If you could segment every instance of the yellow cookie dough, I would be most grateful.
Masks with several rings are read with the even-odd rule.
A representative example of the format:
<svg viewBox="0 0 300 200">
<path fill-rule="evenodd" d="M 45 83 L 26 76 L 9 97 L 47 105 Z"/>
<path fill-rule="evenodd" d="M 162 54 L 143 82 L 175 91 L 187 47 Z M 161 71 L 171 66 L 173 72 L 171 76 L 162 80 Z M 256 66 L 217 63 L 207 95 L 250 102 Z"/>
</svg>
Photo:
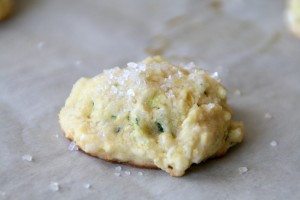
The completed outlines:
<svg viewBox="0 0 300 200">
<path fill-rule="evenodd" d="M 12 11 L 13 7 L 13 3 L 12 0 L 0 0 L 0 20 L 2 20 L 8 17 Z"/>
<path fill-rule="evenodd" d="M 300 37 L 300 0 L 290 0 L 288 1 L 287 16 L 287 21 L 290 28 L 292 32 L 296 35 Z"/>
<path fill-rule="evenodd" d="M 182 176 L 192 163 L 199 163 L 211 157 L 224 155 L 228 148 L 242 141 L 244 135 L 242 123 L 231 121 L 231 113 L 226 101 L 226 91 L 215 77 L 191 63 L 187 65 L 176 65 L 168 62 L 158 57 L 153 57 L 138 63 L 128 63 L 126 68 L 115 68 L 105 71 L 101 74 L 92 78 L 81 78 L 74 86 L 71 93 L 59 115 L 60 123 L 66 137 L 72 140 L 86 153 L 107 160 L 130 163 L 134 165 L 145 167 L 158 167 L 173 176 Z"/>
</svg>

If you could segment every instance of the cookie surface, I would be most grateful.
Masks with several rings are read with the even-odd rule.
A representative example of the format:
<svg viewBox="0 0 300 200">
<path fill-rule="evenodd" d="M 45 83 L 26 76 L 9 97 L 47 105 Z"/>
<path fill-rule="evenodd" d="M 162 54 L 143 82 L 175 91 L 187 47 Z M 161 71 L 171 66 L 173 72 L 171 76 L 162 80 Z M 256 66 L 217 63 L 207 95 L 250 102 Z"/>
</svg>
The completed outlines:
<svg viewBox="0 0 300 200">
<path fill-rule="evenodd" d="M 126 68 L 115 68 L 105 71 L 101 74 L 92 78 L 81 78 L 74 86 L 71 93 L 59 115 L 60 123 L 66 137 L 74 141 L 82 150 L 91 155 L 107 160 L 130 163 L 138 166 L 157 167 L 167 172 L 173 176 L 182 176 L 192 163 L 199 163 L 211 157 L 224 155 L 228 148 L 243 140 L 243 125 L 238 122 L 232 122 L 230 109 L 226 102 L 226 90 L 212 75 L 192 64 L 181 66 L 175 65 L 164 60 L 159 57 L 145 59 L 142 63 L 128 63 Z"/>
</svg>

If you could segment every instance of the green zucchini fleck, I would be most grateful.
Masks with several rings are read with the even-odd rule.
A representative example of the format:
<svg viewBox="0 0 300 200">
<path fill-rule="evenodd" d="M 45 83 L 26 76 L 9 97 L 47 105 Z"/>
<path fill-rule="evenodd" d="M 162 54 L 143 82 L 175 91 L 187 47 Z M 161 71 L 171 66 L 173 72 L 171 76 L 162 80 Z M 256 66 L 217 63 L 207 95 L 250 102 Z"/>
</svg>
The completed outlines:
<svg viewBox="0 0 300 200">
<path fill-rule="evenodd" d="M 163 131 L 164 133 L 164 130 L 161 124 L 162 123 L 156 122 L 156 124 L 158 131 L 162 133 Z"/>
<path fill-rule="evenodd" d="M 138 118 L 135 118 L 135 124 L 138 125 L 139 125 L 139 121 Z"/>
<path fill-rule="evenodd" d="M 119 133 L 121 129 L 120 127 L 115 127 L 114 130 L 115 133 Z"/>
</svg>

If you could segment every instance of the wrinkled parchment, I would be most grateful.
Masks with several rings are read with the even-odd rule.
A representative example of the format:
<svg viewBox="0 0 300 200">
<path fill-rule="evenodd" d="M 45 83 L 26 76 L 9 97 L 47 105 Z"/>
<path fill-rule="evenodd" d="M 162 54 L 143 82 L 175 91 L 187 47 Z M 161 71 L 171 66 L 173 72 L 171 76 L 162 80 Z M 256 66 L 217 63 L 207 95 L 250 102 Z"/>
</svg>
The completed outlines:
<svg viewBox="0 0 300 200">
<path fill-rule="evenodd" d="M 0 143 L 1 147 L 0 160 L 0 199 L 173 199 L 299 199 L 300 171 L 299 141 L 300 117 L 300 41 L 289 33 L 284 22 L 284 2 L 280 0 L 254 1 L 235 0 L 213 1 L 146 1 L 54 0 L 50 1 L 24 0 L 15 2 L 17 7 L 13 16 L 8 20 L 0 24 Z M 224 84 L 228 89 L 228 100 L 233 109 L 235 118 L 244 122 L 246 129 L 245 141 L 231 150 L 225 157 L 208 161 L 199 165 L 192 166 L 185 176 L 178 178 L 171 177 L 163 171 L 139 169 L 121 165 L 121 173 L 115 169 L 118 165 L 90 157 L 81 152 L 68 150 L 69 141 L 64 138 L 59 127 L 57 115 L 76 80 L 83 76 L 93 76 L 110 67 L 122 66 L 131 61 L 139 61 L 152 54 L 160 54 L 171 61 L 182 63 L 193 61 L 211 72 L 218 71 Z M 60 191 L 51 191 L 50 182 L 58 182 Z M 33 158 L 32 162 L 21 159 L 24 154 L 30 154 Z M 247 167 L 248 171 L 241 175 L 238 167 Z M 277 146 L 270 146 L 271 141 L 277 141 Z M 86 188 L 86 184 L 90 184 L 92 188 Z"/>
</svg>

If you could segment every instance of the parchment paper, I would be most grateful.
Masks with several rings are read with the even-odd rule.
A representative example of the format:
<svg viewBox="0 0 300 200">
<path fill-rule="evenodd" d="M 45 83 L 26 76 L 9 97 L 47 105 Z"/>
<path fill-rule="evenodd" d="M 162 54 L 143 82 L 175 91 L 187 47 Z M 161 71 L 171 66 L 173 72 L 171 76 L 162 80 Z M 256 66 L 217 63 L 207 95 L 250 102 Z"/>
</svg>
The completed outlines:
<svg viewBox="0 0 300 200">
<path fill-rule="evenodd" d="M 156 1 L 125 0 L 121 1 L 69 0 L 18 0 L 14 15 L 8 20 L 0 24 L 0 199 L 186 199 L 300 199 L 300 79 L 300 41 L 290 34 L 284 22 L 284 1 L 276 0 L 177 1 L 168 0 Z M 121 177 L 115 175 L 117 165 L 88 156 L 81 152 L 68 150 L 69 142 L 63 136 L 58 123 L 58 113 L 76 80 L 83 76 L 93 76 L 110 67 L 122 66 L 131 61 L 139 61 L 152 54 L 161 54 L 167 59 L 180 63 L 193 61 L 211 72 L 218 71 L 229 93 L 228 100 L 234 111 L 234 118 L 245 122 L 246 134 L 244 142 L 231 150 L 225 157 L 208 161 L 199 165 L 192 166 L 185 176 L 178 178 L 171 177 L 163 171 L 138 169 L 122 165 Z M 57 182 L 60 187 L 56 192 L 50 189 L 50 182 Z M 33 156 L 32 163 L 21 159 L 26 153 Z M 240 175 L 238 167 L 248 167 L 248 172 Z M 277 146 L 270 146 L 271 141 L 277 141 Z M 85 188 L 85 184 L 91 184 L 91 189 Z M 240 90 L 241 96 L 237 95 L 235 90 Z M 264 116 L 270 114 L 271 118 Z"/>
</svg>

